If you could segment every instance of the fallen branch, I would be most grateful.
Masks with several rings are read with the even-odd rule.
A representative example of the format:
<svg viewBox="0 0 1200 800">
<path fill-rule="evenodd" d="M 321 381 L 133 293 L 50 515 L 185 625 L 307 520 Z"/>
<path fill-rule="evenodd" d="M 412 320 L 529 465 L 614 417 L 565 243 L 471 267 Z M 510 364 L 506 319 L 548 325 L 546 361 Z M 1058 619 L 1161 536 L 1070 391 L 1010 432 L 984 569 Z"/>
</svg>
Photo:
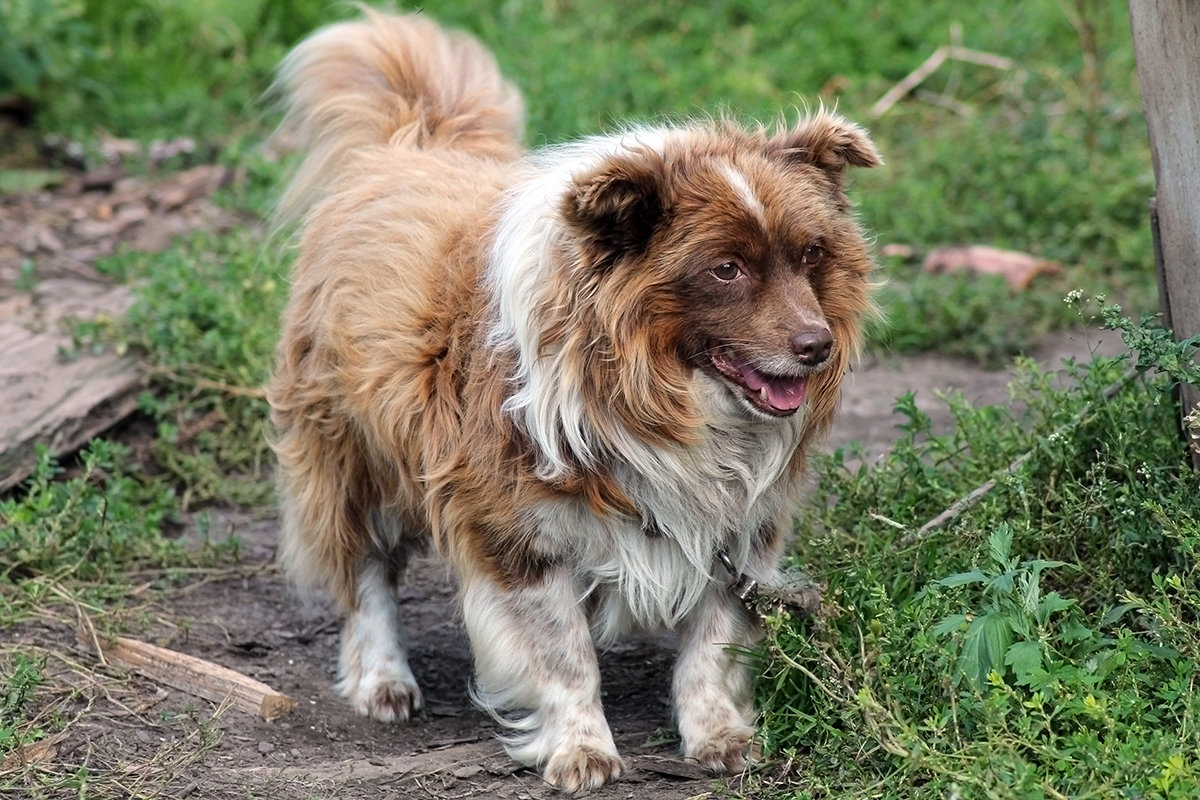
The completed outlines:
<svg viewBox="0 0 1200 800">
<path fill-rule="evenodd" d="M 872 106 L 868 113 L 873 118 L 880 117 L 902 98 L 911 92 L 938 69 L 946 60 L 954 60 L 977 64 L 1001 70 L 1011 69 L 1015 64 L 1011 59 L 993 54 L 969 49 L 953 44 L 940 46 L 924 62 L 896 84 Z"/>
<path fill-rule="evenodd" d="M 675 758 L 647 755 L 637 757 L 634 763 L 637 767 L 649 772 L 669 777 L 691 780 L 703 780 L 709 778 L 711 774 L 696 762 Z"/>
<path fill-rule="evenodd" d="M 102 658 L 118 666 L 138 672 L 146 677 L 187 693 L 218 703 L 229 701 L 231 706 L 246 713 L 258 715 L 268 721 L 292 712 L 296 706 L 295 700 L 276 691 L 267 685 L 236 671 L 206 660 L 124 637 L 119 637 L 110 645 L 101 642 L 100 651 Z"/>
<path fill-rule="evenodd" d="M 906 535 L 897 543 L 896 547 L 905 547 L 923 539 L 933 532 L 952 521 L 963 512 L 975 506 L 988 494 L 995 488 L 998 482 L 995 477 L 985 482 L 941 512 L 935 517 L 924 524 L 917 532 Z M 1011 474 L 1017 471 L 1032 455 L 1030 451 L 1017 458 L 1005 469 L 1004 474 Z"/>
<path fill-rule="evenodd" d="M 917 530 L 909 533 L 895 543 L 893 548 L 904 548 L 917 543 L 923 540 L 952 521 L 965 511 L 975 506 L 997 486 L 999 477 L 990 479 L 976 488 L 928 521 Z M 1133 380 L 1138 374 L 1135 369 L 1129 369 L 1123 377 L 1106 387 L 1101 396 L 1101 400 L 1108 400 Z M 1063 434 L 1080 424 L 1091 411 L 1093 406 L 1089 403 L 1071 420 L 1056 430 L 1051 436 Z M 1034 451 L 1031 450 L 1018 457 L 1000 474 L 1004 475 L 1013 474 L 1030 459 Z"/>
</svg>

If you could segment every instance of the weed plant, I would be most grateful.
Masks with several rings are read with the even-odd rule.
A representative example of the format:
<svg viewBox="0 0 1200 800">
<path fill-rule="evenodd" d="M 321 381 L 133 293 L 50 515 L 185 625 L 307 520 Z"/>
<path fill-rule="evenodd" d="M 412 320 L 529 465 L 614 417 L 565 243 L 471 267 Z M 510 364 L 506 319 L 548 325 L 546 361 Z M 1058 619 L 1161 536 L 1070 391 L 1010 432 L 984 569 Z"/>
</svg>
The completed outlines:
<svg viewBox="0 0 1200 800">
<path fill-rule="evenodd" d="M 139 565 L 160 564 L 171 559 L 173 546 L 159 535 L 176 508 L 172 490 L 165 483 L 130 473 L 128 447 L 97 439 L 80 456 L 79 473 L 60 481 L 62 471 L 44 447 L 39 449 L 37 465 L 22 494 L 0 501 L 0 619 L 9 624 L 29 612 L 64 582 L 78 588 L 75 594 L 89 603 L 119 595 L 126 587 L 122 577 Z"/>
<path fill-rule="evenodd" d="M 807 621 L 782 614 L 771 619 L 760 693 L 765 745 L 789 767 L 755 785 L 750 795 L 795 798 L 860 796 L 981 798 L 1194 797 L 1199 793 L 1200 626 L 1196 623 L 1200 515 L 1196 475 L 1189 470 L 1171 392 L 1179 382 L 1200 383 L 1195 342 L 1176 344 L 1166 332 L 1124 319 L 1112 304 L 1100 310 L 1109 327 L 1121 329 L 1137 356 L 1072 367 L 1069 382 L 1028 365 L 1010 407 L 973 408 L 957 397 L 947 398 L 956 423 L 950 433 L 936 433 L 909 397 L 900 399 L 901 438 L 880 462 L 851 468 L 842 450 L 820 463 L 815 507 L 801 521 L 795 559 L 827 584 L 825 614 Z M 924 528 L 926 521 L 991 478 L 993 491 L 940 527 Z"/>
<path fill-rule="evenodd" d="M 221 236 L 198 232 L 162 253 L 127 253 L 101 263 L 101 270 L 121 279 L 139 282 L 136 300 L 123 319 L 81 325 L 76 332 L 78 347 L 111 346 L 120 351 L 135 350 L 147 362 L 153 385 L 140 399 L 140 409 L 157 425 L 154 446 L 157 464 L 180 486 L 181 508 L 216 500 L 260 507 L 271 505 L 270 462 L 266 424 L 267 409 L 262 388 L 270 365 L 276 325 L 286 294 L 285 255 L 263 247 L 261 233 L 243 228 Z"/>
</svg>

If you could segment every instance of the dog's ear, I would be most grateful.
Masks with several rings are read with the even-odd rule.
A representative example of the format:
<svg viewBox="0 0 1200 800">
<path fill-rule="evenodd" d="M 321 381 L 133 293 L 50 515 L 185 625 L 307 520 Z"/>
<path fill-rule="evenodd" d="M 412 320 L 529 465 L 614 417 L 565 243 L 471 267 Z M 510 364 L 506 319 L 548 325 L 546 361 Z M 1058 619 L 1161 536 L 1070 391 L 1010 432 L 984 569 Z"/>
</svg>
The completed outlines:
<svg viewBox="0 0 1200 800">
<path fill-rule="evenodd" d="M 837 115 L 823 110 L 802 120 L 795 126 L 772 136 L 767 143 L 768 155 L 815 166 L 830 174 L 839 185 L 846 167 L 874 167 L 882 164 L 882 158 L 865 130 Z"/>
<path fill-rule="evenodd" d="M 655 154 L 612 157 L 596 170 L 576 179 L 565 196 L 562 212 L 565 220 L 582 238 L 596 250 L 596 263 L 609 264 L 623 255 L 635 255 L 644 251 L 663 216 L 663 163 Z"/>
</svg>

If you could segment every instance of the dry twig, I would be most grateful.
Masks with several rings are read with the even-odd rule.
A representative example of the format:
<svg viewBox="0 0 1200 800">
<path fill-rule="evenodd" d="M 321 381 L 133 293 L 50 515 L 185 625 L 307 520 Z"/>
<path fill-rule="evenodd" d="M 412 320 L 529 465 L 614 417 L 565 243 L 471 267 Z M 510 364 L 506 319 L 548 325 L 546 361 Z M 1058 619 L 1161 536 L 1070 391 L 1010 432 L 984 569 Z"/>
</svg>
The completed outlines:
<svg viewBox="0 0 1200 800">
<path fill-rule="evenodd" d="M 928 521 L 917 530 L 909 533 L 895 543 L 893 548 L 904 548 L 917 543 L 923 540 L 952 521 L 965 511 L 975 506 L 997 486 L 999 477 L 990 479 L 976 488 Z M 1139 373 L 1131 368 L 1123 377 L 1106 387 L 1101 396 L 1102 401 L 1112 397 L 1123 388 Z M 1092 404 L 1088 404 L 1071 420 L 1056 430 L 1051 436 L 1065 433 L 1082 422 L 1092 410 Z M 1028 451 L 1013 461 L 1001 474 L 1006 475 L 1014 473 L 1032 457 L 1034 451 Z"/>
<path fill-rule="evenodd" d="M 879 118 L 904 97 L 911 92 L 931 75 L 944 63 L 949 60 L 954 60 L 977 64 L 1001 70 L 1008 70 L 1014 67 L 1014 62 L 1008 58 L 951 44 L 939 47 L 924 62 L 896 84 L 872 106 L 868 113 L 871 118 Z"/>
</svg>

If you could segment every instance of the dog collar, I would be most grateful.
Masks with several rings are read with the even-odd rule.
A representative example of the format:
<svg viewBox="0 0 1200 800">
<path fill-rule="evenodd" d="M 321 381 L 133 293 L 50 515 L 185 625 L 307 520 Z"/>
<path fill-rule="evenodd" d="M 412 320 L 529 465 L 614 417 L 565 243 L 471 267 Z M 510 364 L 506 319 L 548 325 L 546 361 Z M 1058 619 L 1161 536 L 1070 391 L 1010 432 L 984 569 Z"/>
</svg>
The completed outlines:
<svg viewBox="0 0 1200 800">
<path fill-rule="evenodd" d="M 799 573 L 786 575 L 778 586 L 761 587 L 757 580 L 738 570 L 731 558 L 727 547 L 720 547 L 713 556 L 730 577 L 729 590 L 750 612 L 762 616 L 764 606 L 782 608 L 786 607 L 812 615 L 819 614 L 822 586 L 814 583 L 805 575 Z M 665 535 L 652 515 L 642 515 L 642 531 L 647 537 L 657 538 Z"/>
<path fill-rule="evenodd" d="M 721 547 L 716 554 L 716 559 L 729 574 L 732 579 L 729 588 L 732 593 L 747 606 L 751 606 L 758 593 L 758 582 L 744 573 L 737 570 L 729 555 L 727 548 Z"/>
</svg>

